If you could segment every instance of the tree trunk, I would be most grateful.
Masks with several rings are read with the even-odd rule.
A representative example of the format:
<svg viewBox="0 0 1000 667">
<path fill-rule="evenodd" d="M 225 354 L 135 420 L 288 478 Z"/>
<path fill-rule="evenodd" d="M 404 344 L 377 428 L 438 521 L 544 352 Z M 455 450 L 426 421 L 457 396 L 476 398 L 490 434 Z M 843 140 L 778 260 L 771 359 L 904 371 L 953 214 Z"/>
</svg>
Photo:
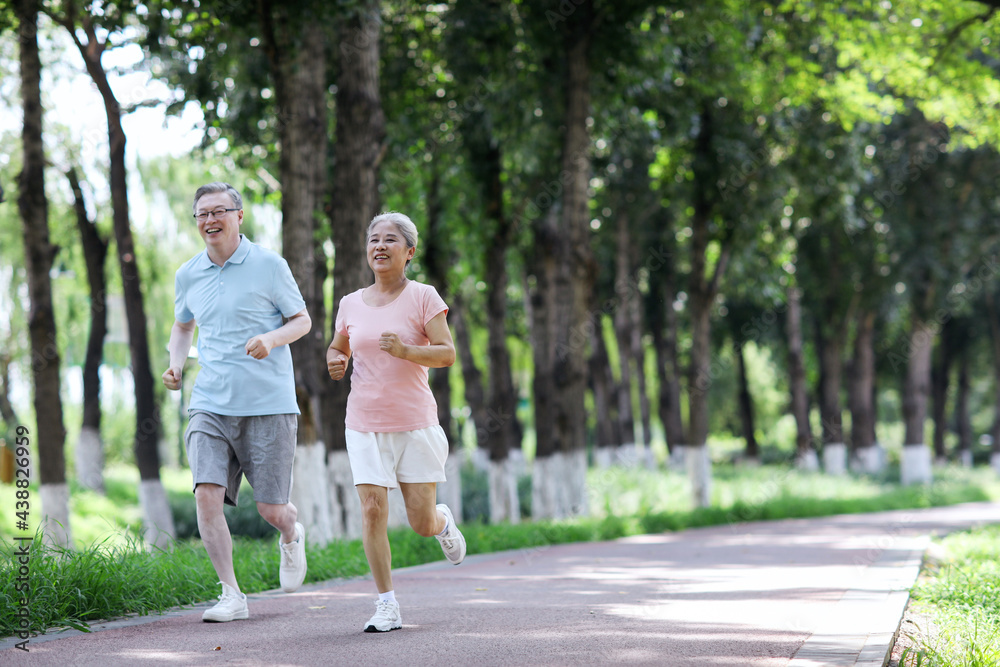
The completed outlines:
<svg viewBox="0 0 1000 667">
<path fill-rule="evenodd" d="M 875 311 L 862 312 L 857 322 L 854 344 L 854 357 L 852 368 L 850 397 L 851 419 L 851 443 L 860 471 L 869 474 L 881 473 L 882 463 L 880 453 L 875 446 L 874 429 L 875 414 L 874 405 L 875 394 L 874 389 L 875 368 L 874 335 Z"/>
<path fill-rule="evenodd" d="M 930 450 L 926 447 L 924 429 L 927 413 L 927 401 L 929 390 L 931 367 L 931 357 L 934 336 L 931 330 L 920 316 L 915 313 L 911 317 L 910 331 L 908 335 L 906 374 L 903 390 L 902 408 L 905 432 L 903 454 L 901 462 L 901 480 L 904 485 L 916 483 L 929 483 L 932 478 Z M 899 359 L 894 359 L 894 365 L 901 363 Z"/>
<path fill-rule="evenodd" d="M 595 423 L 594 462 L 599 468 L 606 468 L 622 462 L 618 459 L 619 447 L 622 443 L 620 428 L 621 423 L 616 414 L 618 407 L 614 382 L 610 369 L 610 364 L 602 327 L 599 322 L 591 331 L 591 354 L 589 359 L 590 375 L 590 385 L 593 395 Z"/>
<path fill-rule="evenodd" d="M 321 23 L 307 13 L 293 16 L 288 8 L 263 0 L 260 5 L 260 16 L 264 29 L 264 44 L 274 85 L 280 124 L 281 149 L 279 158 L 282 210 L 282 251 L 302 295 L 313 324 L 310 332 L 290 345 L 295 377 L 295 390 L 299 412 L 292 498 L 311 543 L 323 545 L 344 532 L 341 506 L 332 503 L 325 463 L 326 453 L 321 423 L 321 397 L 327 384 L 322 360 L 325 356 L 325 309 L 322 283 L 326 275 L 326 258 L 317 248 L 316 215 L 322 209 L 326 185 L 328 116 L 327 107 L 326 51 L 327 35 Z"/>
<path fill-rule="evenodd" d="M 109 243 L 98 233 L 96 224 L 89 220 L 82 192 L 75 168 L 70 168 L 67 175 L 73 193 L 77 227 L 80 233 L 87 273 L 90 298 L 90 327 L 83 373 L 83 419 L 76 451 L 76 474 L 79 485 L 104 494 L 103 468 L 104 462 L 103 444 L 100 431 L 101 423 L 100 382 L 99 370 L 103 359 L 103 346 L 107 331 L 106 285 L 105 266 Z"/>
<path fill-rule="evenodd" d="M 472 158 L 480 167 L 474 171 L 481 178 L 485 216 L 490 226 L 489 242 L 484 244 L 484 280 L 487 286 L 486 299 L 486 313 L 488 337 L 489 381 L 486 400 L 492 412 L 488 426 L 491 512 L 490 520 L 493 524 L 501 521 L 520 522 L 520 508 L 517 493 L 517 466 L 510 458 L 511 451 L 521 453 L 522 427 L 516 415 L 518 398 L 513 381 L 510 358 L 507 346 L 507 291 L 509 280 L 506 261 L 514 230 L 511 221 L 504 213 L 503 169 L 501 151 L 484 114 L 472 113 L 469 119 L 470 130 L 463 137 Z"/>
<path fill-rule="evenodd" d="M 139 497 L 144 511 L 144 539 L 154 548 L 171 548 L 175 535 L 172 515 L 159 475 L 160 461 L 158 448 L 162 424 L 155 396 L 143 295 L 129 215 L 125 152 L 126 138 L 121 121 L 121 110 L 101 62 L 101 57 L 107 43 L 98 41 L 96 27 L 91 17 L 85 13 L 81 18 L 81 25 L 76 25 L 74 16 L 70 14 L 64 25 L 80 51 L 88 72 L 103 99 L 108 124 L 110 157 L 110 180 L 113 226 L 121 273 L 136 401 L 136 423 L 134 450 L 140 477 Z M 86 44 L 80 40 L 80 31 L 87 37 Z"/>
<path fill-rule="evenodd" d="M 714 187 L 715 155 L 712 149 L 714 129 L 709 105 L 704 103 L 700 117 L 700 126 L 694 148 L 694 212 L 692 217 L 690 297 L 689 301 L 692 341 L 688 373 L 689 417 L 687 444 L 688 470 L 692 485 L 693 501 L 696 508 L 710 505 L 711 466 L 707 448 L 708 422 L 708 392 L 712 382 L 711 359 L 711 311 L 730 253 L 728 245 L 723 246 L 712 272 L 708 274 L 708 254 Z"/>
<path fill-rule="evenodd" d="M 651 290 L 649 298 L 650 325 L 656 357 L 657 373 L 660 379 L 658 401 L 658 413 L 664 432 L 669 457 L 673 459 L 681 453 L 685 444 L 685 439 L 680 401 L 680 379 L 682 375 L 677 352 L 677 315 L 673 308 L 676 292 L 674 286 L 672 269 L 667 267 L 658 292 Z"/>
<path fill-rule="evenodd" d="M 23 166 L 19 179 L 18 207 L 21 219 L 30 304 L 28 324 L 32 358 L 31 365 L 34 390 L 33 401 L 36 417 L 36 431 L 28 436 L 37 444 L 37 459 L 34 463 L 40 473 L 40 490 L 44 536 L 51 543 L 65 547 L 72 547 L 64 455 L 65 432 L 60 394 L 60 364 L 52 299 L 50 272 L 58 248 L 50 243 L 44 177 L 43 113 L 40 90 L 41 68 L 37 38 L 38 0 L 19 0 L 15 4 L 19 27 L 18 33 L 21 73 Z"/>
<path fill-rule="evenodd" d="M 376 0 L 363 0 L 356 14 L 341 25 L 338 36 L 340 69 L 337 78 L 336 107 L 337 113 L 330 223 L 335 251 L 333 297 L 331 323 L 335 323 L 340 301 L 345 296 L 372 283 L 372 275 L 366 261 L 366 229 L 370 221 L 379 211 L 378 175 L 381 158 L 381 146 L 386 130 L 379 89 L 379 40 L 381 29 L 380 3 Z M 360 506 L 346 454 L 344 427 L 350 384 L 349 374 L 343 380 L 331 384 L 324 398 L 324 420 L 330 427 L 326 437 L 332 489 L 344 500 L 343 519 L 347 536 L 360 536 Z"/>
<path fill-rule="evenodd" d="M 441 184 L 438 169 L 438 156 L 432 152 L 430 166 L 431 178 L 426 190 L 428 230 L 423 241 L 422 265 L 427 274 L 429 283 L 433 285 L 446 303 L 453 303 L 448 278 L 448 267 L 453 264 L 447 230 L 443 229 L 445 223 L 440 188 Z M 456 517 L 462 517 L 461 460 L 462 448 L 453 428 L 454 421 L 451 415 L 451 402 L 450 367 L 430 369 L 430 385 L 436 401 L 439 423 L 445 432 L 449 445 L 449 455 L 446 464 L 447 481 L 437 485 L 438 502 L 447 504 Z"/>
<path fill-rule="evenodd" d="M 994 396 L 994 418 L 990 433 L 992 442 L 991 449 L 991 467 L 1000 474 L 1000 310 L 997 306 L 995 293 L 988 289 L 985 292 L 986 312 L 990 327 L 990 340 L 993 354 Z"/>
<path fill-rule="evenodd" d="M 629 353 L 636 370 L 635 382 L 638 389 L 638 393 L 642 431 L 640 462 L 648 468 L 656 467 L 652 449 L 651 408 L 647 384 L 645 369 L 646 358 L 642 338 L 645 328 L 642 320 L 641 295 L 637 292 L 628 303 L 631 327 L 630 336 L 630 348 Z"/>
<path fill-rule="evenodd" d="M 635 420 L 632 399 L 633 376 L 632 365 L 634 358 L 631 352 L 632 344 L 632 332 L 631 301 L 639 296 L 625 291 L 630 283 L 630 277 L 633 271 L 631 249 L 635 246 L 629 228 L 629 219 L 623 207 L 618 214 L 616 228 L 615 279 L 617 305 L 613 317 L 614 329 L 618 350 L 619 370 L 619 383 L 615 391 L 617 402 L 618 433 L 621 440 L 617 457 L 619 462 L 632 465 L 638 461 L 636 449 Z"/>
<path fill-rule="evenodd" d="M 787 326 L 788 336 L 788 352 L 789 382 L 791 397 L 791 408 L 796 424 L 796 463 L 798 467 L 808 470 L 818 470 L 818 462 L 816 453 L 812 446 L 812 435 L 809 420 L 809 410 L 804 361 L 801 306 L 801 290 L 795 286 L 788 290 Z"/>
<path fill-rule="evenodd" d="M 746 371 L 745 354 L 743 345 L 736 345 L 735 350 L 737 361 L 737 367 L 739 391 L 738 399 L 741 424 L 746 445 L 745 450 L 745 458 L 750 461 L 759 462 L 759 450 L 755 435 L 754 412 L 753 402 Z"/>
<path fill-rule="evenodd" d="M 973 435 L 969 409 L 970 384 L 969 359 L 967 352 L 963 350 L 959 358 L 958 382 L 955 405 L 955 421 L 958 438 L 957 457 L 960 464 L 970 468 L 973 464 L 972 453 L 972 443 Z"/>
<path fill-rule="evenodd" d="M 945 438 L 948 430 L 947 415 L 947 397 L 950 380 L 950 374 L 952 361 L 951 338 L 949 330 L 953 327 L 953 319 L 944 324 L 944 329 L 936 347 L 936 354 L 932 353 L 931 382 L 931 415 L 934 426 L 933 437 L 933 446 L 934 458 L 940 462 L 946 461 L 947 457 Z"/>
<path fill-rule="evenodd" d="M 592 0 L 583 0 L 569 17 L 564 34 L 566 73 L 564 81 L 565 115 L 560 177 L 561 205 L 555 212 L 535 222 L 536 251 L 541 255 L 535 265 L 537 288 L 533 303 L 535 346 L 535 410 L 537 445 L 533 481 L 532 511 L 536 518 L 556 518 L 587 513 L 586 492 L 585 423 L 581 417 L 585 410 L 587 329 L 594 324 L 587 317 L 594 271 L 589 238 L 588 192 L 591 167 L 588 119 L 590 114 L 589 65 L 588 60 L 593 12 Z"/>
<path fill-rule="evenodd" d="M 0 415 L 5 423 L 6 427 L 2 437 L 9 443 L 13 443 L 16 436 L 16 427 L 21 423 L 10 400 L 10 384 L 9 369 L 11 360 L 9 354 L 5 351 L 0 351 Z"/>
<path fill-rule="evenodd" d="M 844 439 L 840 393 L 842 384 L 842 358 L 843 342 L 842 329 L 839 325 L 828 322 L 818 321 L 816 328 L 817 349 L 819 353 L 820 369 L 819 389 L 821 425 L 822 429 L 824 470 L 829 474 L 842 475 L 846 473 L 846 448 Z"/>
</svg>

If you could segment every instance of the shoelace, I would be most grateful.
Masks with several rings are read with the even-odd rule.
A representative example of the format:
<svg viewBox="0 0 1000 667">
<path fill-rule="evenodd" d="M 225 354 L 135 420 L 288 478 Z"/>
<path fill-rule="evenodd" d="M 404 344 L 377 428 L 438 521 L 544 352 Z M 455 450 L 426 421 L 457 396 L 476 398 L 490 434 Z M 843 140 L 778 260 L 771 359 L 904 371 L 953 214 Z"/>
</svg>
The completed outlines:
<svg viewBox="0 0 1000 667">
<path fill-rule="evenodd" d="M 292 566 L 293 562 L 294 542 L 293 543 L 281 544 L 282 560 L 285 565 Z"/>
<path fill-rule="evenodd" d="M 393 603 L 389 601 L 384 601 L 380 600 L 376 602 L 377 609 L 375 615 L 380 615 L 384 617 L 390 617 L 394 616 L 394 610 Z"/>
</svg>

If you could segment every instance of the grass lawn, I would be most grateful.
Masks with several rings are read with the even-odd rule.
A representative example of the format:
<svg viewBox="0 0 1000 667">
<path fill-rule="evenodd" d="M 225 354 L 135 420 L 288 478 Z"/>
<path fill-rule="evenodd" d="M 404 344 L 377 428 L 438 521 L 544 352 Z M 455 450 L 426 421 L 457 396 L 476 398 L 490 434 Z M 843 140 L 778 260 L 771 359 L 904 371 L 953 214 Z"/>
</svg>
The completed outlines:
<svg viewBox="0 0 1000 667">
<path fill-rule="evenodd" d="M 916 630 L 908 633 L 908 648 L 904 650 L 898 664 L 908 666 L 983 667 L 1000 665 L 1000 526 L 987 526 L 972 531 L 953 534 L 935 542 L 916 585 L 912 591 L 908 617 L 916 618 Z"/>
<path fill-rule="evenodd" d="M 622 536 L 738 522 L 947 505 L 964 502 L 1000 499 L 1000 482 L 992 469 L 936 469 L 933 485 L 904 487 L 890 480 L 848 476 L 837 478 L 781 466 L 714 466 L 712 507 L 692 509 L 687 477 L 675 471 L 615 468 L 588 472 L 590 516 L 561 521 L 543 521 L 491 526 L 469 521 L 462 525 L 470 554 L 522 548 L 535 549 L 558 543 L 614 539 Z M 67 626 L 85 629 L 89 622 L 130 614 L 144 614 L 211 599 L 219 593 L 215 574 L 199 540 L 182 539 L 168 552 L 147 552 L 134 536 L 141 525 L 137 496 L 138 473 L 125 467 L 107 471 L 107 496 L 75 489 L 71 500 L 72 528 L 77 550 L 62 551 L 46 547 L 38 539 L 32 545 L 30 567 L 31 601 L 30 629 L 34 632 Z M 262 539 L 235 536 L 235 565 L 243 590 L 249 593 L 278 588 L 276 533 L 267 526 Z M 308 582 L 363 575 L 369 572 L 360 540 L 338 540 L 322 548 L 310 548 Z M 0 636 L 11 636 L 18 628 L 17 572 L 12 554 L 13 511 L 0 513 L 0 547 L 5 551 L 0 569 Z M 390 532 L 394 567 L 405 567 L 443 558 L 436 541 L 419 537 L 406 528 Z M 190 531 L 193 511 L 189 472 L 165 469 L 162 476 L 180 527 Z M 0 506 L 14 508 L 14 487 L 0 486 Z M 235 510 L 229 521 L 252 523 L 252 506 Z M 32 490 L 33 518 L 39 512 L 37 490 Z M 244 534 L 253 534 L 254 525 L 246 525 Z"/>
</svg>

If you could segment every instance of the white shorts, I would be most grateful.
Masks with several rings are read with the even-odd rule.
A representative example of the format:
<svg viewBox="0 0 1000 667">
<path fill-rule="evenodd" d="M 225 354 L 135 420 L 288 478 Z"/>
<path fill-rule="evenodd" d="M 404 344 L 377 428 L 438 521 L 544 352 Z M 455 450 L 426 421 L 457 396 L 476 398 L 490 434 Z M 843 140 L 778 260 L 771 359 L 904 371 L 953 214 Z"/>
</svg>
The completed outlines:
<svg viewBox="0 0 1000 667">
<path fill-rule="evenodd" d="M 397 488 L 399 482 L 408 483 L 446 482 L 445 468 L 449 447 L 443 428 L 439 424 L 427 428 L 410 431 L 381 433 L 363 432 L 345 429 L 347 449 L 355 485 L 370 484 L 390 489 Z"/>
</svg>

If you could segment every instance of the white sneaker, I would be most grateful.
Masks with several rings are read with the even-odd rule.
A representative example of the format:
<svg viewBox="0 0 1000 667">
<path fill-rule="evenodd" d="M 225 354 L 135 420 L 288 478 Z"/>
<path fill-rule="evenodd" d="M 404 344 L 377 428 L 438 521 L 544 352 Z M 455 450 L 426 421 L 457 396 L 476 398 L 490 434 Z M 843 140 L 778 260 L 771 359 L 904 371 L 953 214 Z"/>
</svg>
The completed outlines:
<svg viewBox="0 0 1000 667">
<path fill-rule="evenodd" d="M 464 537 L 457 526 L 451 511 L 446 504 L 439 504 L 435 507 L 446 517 L 448 524 L 448 531 L 444 537 L 436 536 L 448 560 L 454 565 L 460 564 L 463 560 L 466 554 L 466 542 Z"/>
<path fill-rule="evenodd" d="M 246 595 L 238 591 L 226 584 L 221 582 L 223 591 L 217 604 L 203 613 L 203 622 L 227 622 L 242 619 L 247 619 L 249 615 Z"/>
<path fill-rule="evenodd" d="M 279 571 L 279 579 L 282 590 L 287 593 L 293 592 L 299 588 L 303 582 L 307 571 L 307 565 L 305 551 L 305 537 L 304 526 L 300 523 L 296 523 L 297 539 L 289 544 L 281 543 L 279 535 L 279 550 L 281 554 L 281 559 Z"/>
<path fill-rule="evenodd" d="M 401 616 L 398 601 L 376 601 L 376 612 L 367 623 L 364 628 L 364 632 L 368 633 L 377 632 L 387 632 L 396 629 L 402 628 Z"/>
</svg>

